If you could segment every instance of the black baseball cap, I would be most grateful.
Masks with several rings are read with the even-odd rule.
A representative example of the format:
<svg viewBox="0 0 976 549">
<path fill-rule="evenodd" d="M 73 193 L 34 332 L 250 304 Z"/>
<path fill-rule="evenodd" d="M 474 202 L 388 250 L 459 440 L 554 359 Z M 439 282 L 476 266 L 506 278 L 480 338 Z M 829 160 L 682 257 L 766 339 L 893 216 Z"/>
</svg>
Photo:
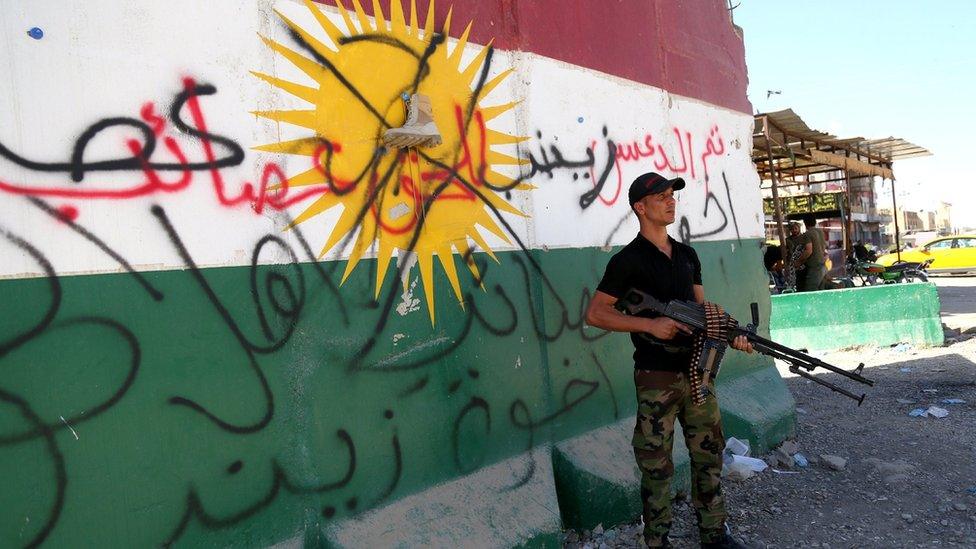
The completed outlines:
<svg viewBox="0 0 976 549">
<path fill-rule="evenodd" d="M 652 172 L 647 172 L 637 177 L 630 186 L 628 195 L 631 208 L 638 201 L 650 194 L 655 194 L 663 192 L 669 188 L 673 188 L 677 192 L 685 187 L 685 181 L 681 178 L 668 179 L 658 173 Z"/>
</svg>

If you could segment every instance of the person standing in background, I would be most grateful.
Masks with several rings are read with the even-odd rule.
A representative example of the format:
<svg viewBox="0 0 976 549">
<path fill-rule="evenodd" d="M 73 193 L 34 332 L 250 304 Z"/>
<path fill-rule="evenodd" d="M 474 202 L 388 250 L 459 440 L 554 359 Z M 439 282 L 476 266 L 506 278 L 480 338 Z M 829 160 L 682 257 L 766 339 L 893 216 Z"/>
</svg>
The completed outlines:
<svg viewBox="0 0 976 549">
<path fill-rule="evenodd" d="M 821 289 L 823 281 L 826 275 L 825 254 L 826 244 L 823 232 L 817 228 L 815 218 L 811 215 L 806 215 L 803 220 L 806 230 L 797 241 L 804 249 L 794 264 L 797 268 L 804 265 L 804 271 L 798 274 L 797 285 L 797 291 L 815 291 Z"/>
</svg>

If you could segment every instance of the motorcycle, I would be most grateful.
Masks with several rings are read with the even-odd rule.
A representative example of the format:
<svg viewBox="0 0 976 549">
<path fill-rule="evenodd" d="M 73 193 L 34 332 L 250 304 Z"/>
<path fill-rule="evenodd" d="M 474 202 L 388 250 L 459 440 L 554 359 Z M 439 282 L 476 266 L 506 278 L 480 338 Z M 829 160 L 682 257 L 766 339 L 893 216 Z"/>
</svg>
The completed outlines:
<svg viewBox="0 0 976 549">
<path fill-rule="evenodd" d="M 928 274 L 926 270 L 935 259 L 929 259 L 921 263 L 915 262 L 899 262 L 885 268 L 882 278 L 886 284 L 891 283 L 907 282 L 908 283 L 917 281 L 924 282 L 928 281 Z"/>
<path fill-rule="evenodd" d="M 877 284 L 882 281 L 882 276 L 886 270 L 883 265 L 869 261 L 858 259 L 852 255 L 848 255 L 845 266 L 847 277 L 853 281 L 858 280 L 861 286 Z"/>
<path fill-rule="evenodd" d="M 856 279 L 860 281 L 860 286 L 869 285 L 899 283 L 907 283 L 917 281 L 928 282 L 928 275 L 926 270 L 933 260 L 929 259 L 922 263 L 914 262 L 899 262 L 887 267 L 878 263 L 857 259 L 853 256 L 848 256 L 846 264 L 847 277 L 852 280 Z"/>
</svg>

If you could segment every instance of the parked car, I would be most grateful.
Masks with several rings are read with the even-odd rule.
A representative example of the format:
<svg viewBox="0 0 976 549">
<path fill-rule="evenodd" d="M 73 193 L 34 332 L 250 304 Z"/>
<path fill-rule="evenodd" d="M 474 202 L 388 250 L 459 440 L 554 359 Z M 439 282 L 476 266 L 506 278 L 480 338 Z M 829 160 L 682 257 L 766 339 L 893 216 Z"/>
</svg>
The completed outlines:
<svg viewBox="0 0 976 549">
<path fill-rule="evenodd" d="M 939 238 L 928 242 L 922 247 L 901 251 L 901 262 L 924 262 L 928 260 L 932 260 L 927 272 L 934 273 L 944 273 L 976 271 L 976 235 L 955 235 Z M 898 258 L 896 253 L 889 253 L 878 258 L 877 262 L 888 267 L 897 262 Z"/>
</svg>

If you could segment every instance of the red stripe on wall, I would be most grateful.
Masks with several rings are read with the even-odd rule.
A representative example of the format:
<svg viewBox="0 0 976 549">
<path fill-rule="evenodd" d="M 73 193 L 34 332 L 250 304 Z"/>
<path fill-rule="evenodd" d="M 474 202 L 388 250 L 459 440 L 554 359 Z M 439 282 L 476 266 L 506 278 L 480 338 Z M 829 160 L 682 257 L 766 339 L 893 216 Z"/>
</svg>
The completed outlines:
<svg viewBox="0 0 976 549">
<path fill-rule="evenodd" d="M 752 114 L 752 109 L 746 95 L 747 75 L 743 41 L 735 32 L 723 0 L 454 0 L 451 35 L 456 38 L 468 22 L 473 20 L 470 41 L 483 44 L 492 39 L 497 49 L 527 51 L 653 86 L 719 106 Z M 452 3 L 448 0 L 437 0 L 435 4 L 436 25 L 439 29 Z M 426 13 L 428 0 L 417 0 L 421 22 Z M 363 8 L 372 15 L 371 2 L 362 0 Z M 336 0 L 316 0 L 333 6 Z M 343 0 L 348 10 L 352 0 Z M 404 6 L 409 14 L 409 2 L 403 2 Z M 385 10 L 389 0 L 381 0 Z"/>
</svg>

